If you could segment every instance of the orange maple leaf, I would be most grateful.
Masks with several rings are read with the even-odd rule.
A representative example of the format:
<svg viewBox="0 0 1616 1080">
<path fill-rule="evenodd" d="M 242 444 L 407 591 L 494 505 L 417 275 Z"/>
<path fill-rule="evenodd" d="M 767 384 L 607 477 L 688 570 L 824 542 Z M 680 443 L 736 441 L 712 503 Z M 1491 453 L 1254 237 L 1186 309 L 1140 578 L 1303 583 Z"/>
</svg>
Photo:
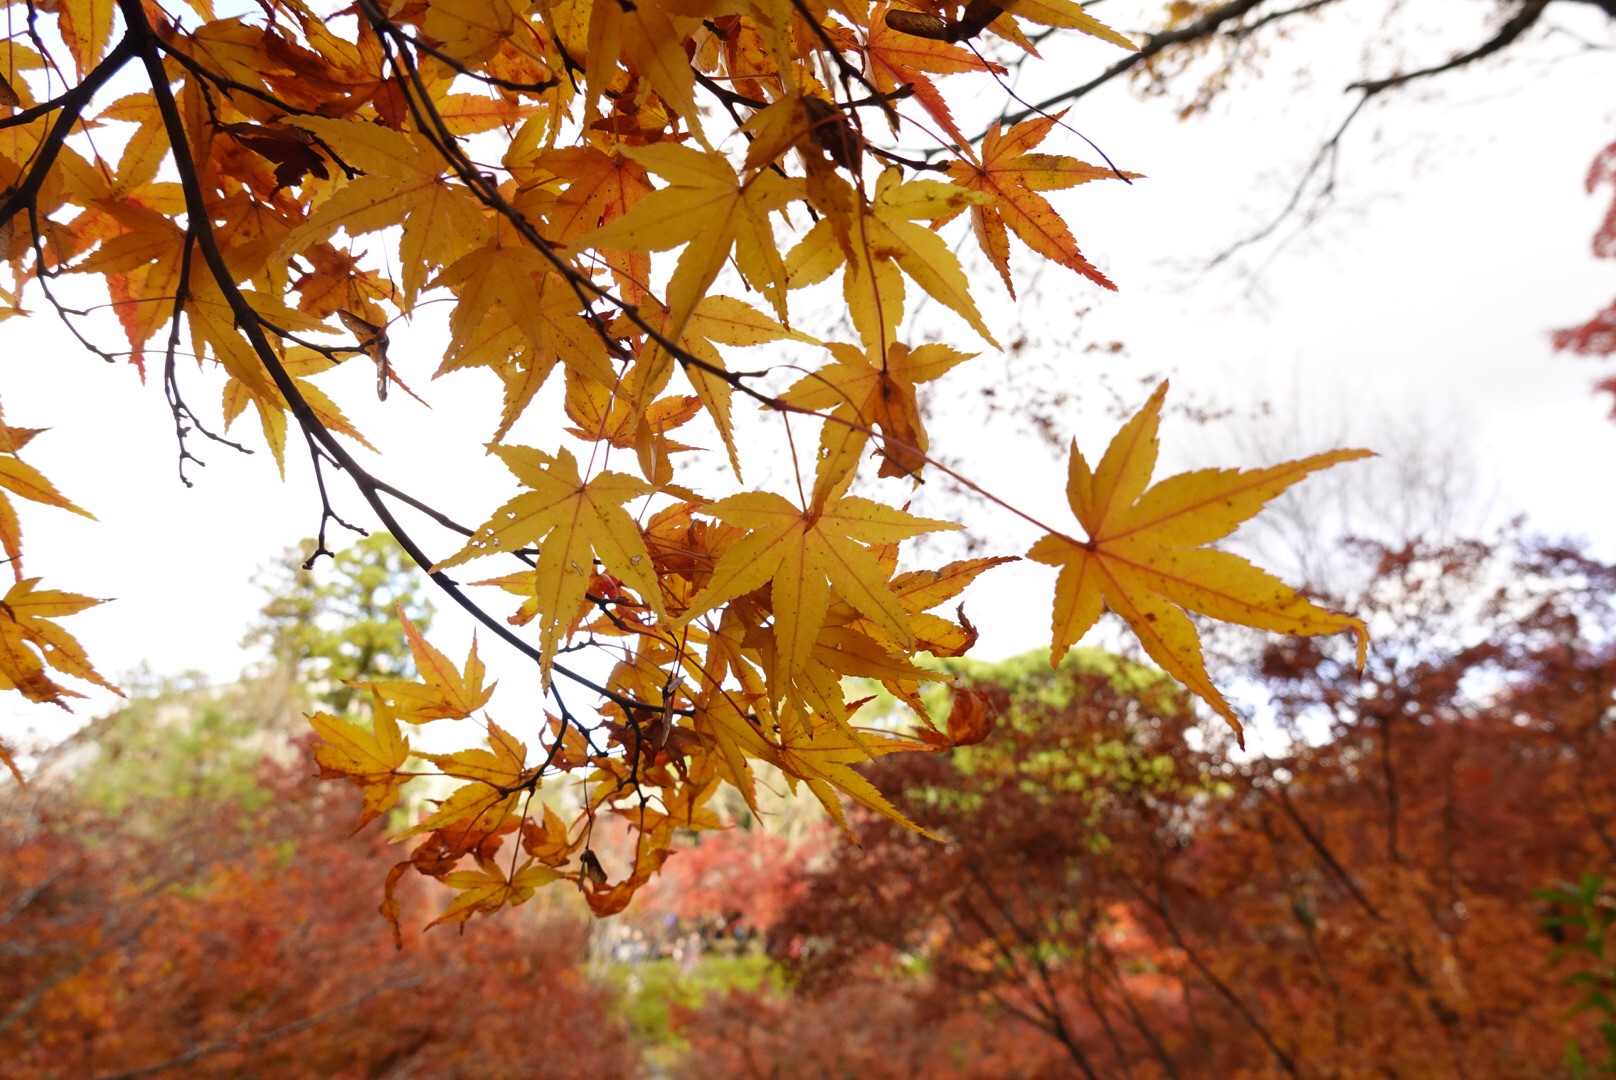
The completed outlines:
<svg viewBox="0 0 1616 1080">
<path fill-rule="evenodd" d="M 316 207 L 308 219 L 290 233 L 285 242 L 288 252 L 299 251 L 313 241 L 324 240 L 340 227 L 351 236 L 403 225 L 400 243 L 402 308 L 409 311 L 433 268 L 445 265 L 482 244 L 489 234 L 481 206 L 464 187 L 443 177 L 447 166 L 425 137 L 393 131 L 375 124 L 300 115 L 286 121 L 307 130 L 365 174 L 349 181 Z"/>
<path fill-rule="evenodd" d="M 632 206 L 655 190 L 643 165 L 620 153 L 608 154 L 592 146 L 551 149 L 534 155 L 528 168 L 512 167 L 516 176 L 532 186 L 534 200 L 543 199 L 548 223 L 558 244 L 570 245 L 583 236 L 624 216 Z M 650 253 L 609 250 L 600 254 L 629 302 L 638 303 L 646 299 L 650 275 Z M 548 197 L 543 186 L 557 180 L 571 181 L 563 192 Z"/>
<path fill-rule="evenodd" d="M 1006 226 L 1038 254 L 1075 271 L 1107 289 L 1117 288 L 1106 276 L 1083 257 L 1066 223 L 1038 192 L 1072 187 L 1093 180 L 1141 176 L 1089 164 L 1067 156 L 1031 153 L 1065 113 L 1030 119 L 1002 134 L 997 120 L 982 139 L 981 162 L 957 160 L 949 164 L 949 174 L 957 185 L 989 198 L 970 207 L 971 221 L 979 245 L 1000 274 L 1013 298 L 1015 291 L 1008 264 L 1009 246 Z M 933 223 L 936 228 L 959 214 L 958 208 Z"/>
<path fill-rule="evenodd" d="M 32 702 L 55 704 L 66 709 L 64 698 L 84 696 L 58 684 L 46 674 L 43 665 L 122 695 L 120 690 L 96 672 L 79 642 L 51 620 L 76 613 L 103 601 L 80 595 L 56 590 L 37 590 L 38 577 L 17 581 L 0 601 L 0 689 L 16 689 Z"/>
<path fill-rule="evenodd" d="M 916 100 L 958 145 L 968 145 L 969 141 L 960 131 L 945 101 L 926 73 L 946 75 L 974 71 L 990 71 L 1001 75 L 1006 73 L 1004 66 L 989 62 L 959 46 L 942 41 L 919 37 L 893 30 L 885 20 L 891 5 L 882 2 L 872 10 L 869 19 L 869 35 L 864 51 L 869 60 L 870 76 L 881 93 L 890 93 L 905 85 L 911 86 Z"/>
<path fill-rule="evenodd" d="M 94 520 L 94 516 L 65 498 L 43 474 L 17 457 L 16 453 L 38 431 L 8 427 L 0 420 L 0 539 L 1 546 L 17 580 L 22 581 L 22 537 L 16 512 L 5 492 L 9 492 L 22 498 L 64 509 Z"/>
</svg>

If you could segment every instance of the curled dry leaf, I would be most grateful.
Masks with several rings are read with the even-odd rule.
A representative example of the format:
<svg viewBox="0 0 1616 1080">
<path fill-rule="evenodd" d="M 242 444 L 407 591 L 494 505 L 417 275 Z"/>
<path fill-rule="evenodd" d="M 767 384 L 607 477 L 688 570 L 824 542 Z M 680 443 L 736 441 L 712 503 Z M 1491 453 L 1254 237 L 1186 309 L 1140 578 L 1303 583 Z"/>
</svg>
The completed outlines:
<svg viewBox="0 0 1616 1080">
<path fill-rule="evenodd" d="M 990 736 L 996 723 L 999 707 L 992 695 L 983 691 L 955 686 L 952 690 L 951 703 L 947 724 L 949 740 L 955 746 L 966 746 L 981 743 Z"/>
</svg>

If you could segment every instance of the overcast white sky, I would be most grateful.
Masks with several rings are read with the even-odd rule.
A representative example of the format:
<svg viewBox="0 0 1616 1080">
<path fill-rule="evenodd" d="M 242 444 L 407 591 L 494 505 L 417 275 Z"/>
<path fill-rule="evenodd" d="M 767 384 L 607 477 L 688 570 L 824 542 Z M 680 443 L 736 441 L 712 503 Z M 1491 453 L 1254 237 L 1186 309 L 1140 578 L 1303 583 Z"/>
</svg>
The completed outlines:
<svg viewBox="0 0 1616 1080">
<path fill-rule="evenodd" d="M 1085 448 L 1097 453 L 1116 424 L 1101 376 L 1138 406 L 1148 373 L 1171 375 L 1176 399 L 1246 411 L 1261 398 L 1304 422 L 1297 453 L 1328 448 L 1344 431 L 1360 444 L 1396 423 L 1459 430 L 1495 512 L 1523 512 L 1539 530 L 1580 536 L 1616 555 L 1616 514 L 1608 478 L 1616 453 L 1616 427 L 1589 388 L 1601 367 L 1549 352 L 1547 332 L 1585 319 L 1616 295 L 1616 262 L 1593 260 L 1588 243 L 1610 195 L 1585 196 L 1581 180 L 1594 153 L 1616 136 L 1616 55 L 1543 42 L 1525 60 L 1444 79 L 1435 100 L 1408 93 L 1371 110 L 1344 142 L 1337 209 L 1268 262 L 1258 278 L 1227 267 L 1204 275 L 1193 269 L 1282 206 L 1294 176 L 1349 104 L 1335 89 L 1359 74 L 1360 59 L 1320 29 L 1277 49 L 1266 81 L 1232 94 L 1209 115 L 1179 124 L 1165 102 L 1138 102 L 1117 86 L 1090 97 L 1069 118 L 1122 166 L 1150 177 L 1133 185 L 1097 184 L 1055 198 L 1089 255 L 1123 290 L 1111 299 L 1075 276 L 1052 269 L 1018 312 L 987 277 L 980 278 L 983 310 L 1005 341 L 1018 320 L 1044 327 L 1042 360 L 1077 398 L 1066 420 Z M 84 353 L 44 314 L 0 324 L 0 397 L 10 424 L 51 427 L 24 454 L 99 522 L 29 505 L 22 508 L 28 571 L 50 584 L 116 600 L 66 622 L 110 677 L 144 664 L 161 673 L 197 669 L 220 681 L 236 675 L 246 658 L 238 644 L 263 595 L 248 581 L 255 569 L 316 527 L 319 509 L 304 457 L 291 451 L 284 486 L 262 450 L 249 458 L 199 443 L 209 462 L 190 491 L 178 484 L 172 428 L 159 386 Z M 493 428 L 492 380 L 477 372 L 428 384 L 442 338 L 428 321 L 393 335 L 394 364 L 434 403 L 431 415 L 402 394 L 378 407 L 358 363 L 325 379 L 387 454 L 383 475 L 411 483 L 474 523 L 513 490 L 504 473 L 483 460 L 480 443 Z M 1063 461 L 1002 423 L 984 429 L 966 385 L 939 388 L 948 423 L 933 432 L 934 448 L 971 462 L 974 477 L 1020 504 L 1062 514 Z M 967 597 L 986 658 L 1047 644 L 1051 571 L 1022 564 Z M 1171 420 L 1164 431 L 1164 467 L 1241 463 L 1214 429 Z M 0 701 L 0 728 L 9 733 L 65 731 L 69 717 Z M 1012 521 L 984 512 L 974 521 L 996 552 L 1019 554 L 1034 537 Z M 463 655 L 468 624 L 446 613 L 436 637 L 450 655 Z M 1081 341 L 1122 340 L 1126 352 L 1109 360 L 1062 345 L 1080 328 Z M 505 647 L 485 639 L 483 654 L 508 683 L 524 682 Z M 1052 69 L 1094 71 L 1111 55 L 1085 45 Z M 214 408 L 218 383 L 191 370 L 187 385 L 194 404 Z M 1574 26 L 1586 38 L 1611 43 L 1609 26 L 1592 16 Z M 1088 156 L 1075 140 L 1057 133 L 1043 149 Z M 1314 69 L 1300 82 L 1288 74 L 1302 56 Z M 362 508 L 343 491 L 343 508 L 363 519 Z"/>
</svg>

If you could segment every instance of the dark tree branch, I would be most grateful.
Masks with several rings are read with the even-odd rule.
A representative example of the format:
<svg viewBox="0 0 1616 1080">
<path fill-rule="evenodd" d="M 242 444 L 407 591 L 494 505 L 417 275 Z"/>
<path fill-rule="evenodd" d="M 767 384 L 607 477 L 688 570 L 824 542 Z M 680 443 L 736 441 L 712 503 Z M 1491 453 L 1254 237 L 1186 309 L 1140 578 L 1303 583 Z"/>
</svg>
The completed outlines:
<svg viewBox="0 0 1616 1080">
<path fill-rule="evenodd" d="M 215 72 L 193 57 L 153 34 L 152 42 L 160 50 L 198 78 L 203 86 L 209 82 L 218 87 L 228 98 L 231 93 L 241 93 L 269 105 L 287 115 L 320 116 L 320 113 L 295 107 L 266 91 Z M 213 110 L 211 94 L 208 98 L 210 114 Z"/>
<path fill-rule="evenodd" d="M 1201 39 L 1215 33 L 1225 24 L 1242 16 L 1261 5 L 1265 0 L 1232 0 L 1208 12 L 1199 19 L 1175 30 L 1149 36 L 1140 49 L 1119 61 L 1088 82 L 1048 98 L 1020 111 L 1001 115 L 1000 124 L 1011 125 L 1070 101 L 1075 101 L 1173 46 Z M 985 130 L 970 141 L 977 142 L 986 134 Z"/>
<path fill-rule="evenodd" d="M 1265 227 L 1225 248 L 1208 263 L 1208 268 L 1218 266 L 1240 250 L 1267 239 L 1296 214 L 1312 182 L 1326 169 L 1330 174 L 1316 198 L 1325 200 L 1334 190 L 1334 171 L 1342 138 L 1370 98 L 1408 83 L 1460 69 L 1509 47 L 1538 22 L 1552 0 L 1526 0 L 1489 40 L 1440 64 L 1352 84 L 1348 88 L 1360 96 L 1334 133 L 1322 144 L 1298 180 L 1284 208 Z M 1000 123 L 1013 124 L 1067 102 L 1076 101 L 1171 47 L 1209 39 L 1221 33 L 1239 43 L 1266 26 L 1329 6 L 1337 0 L 1314 0 L 1266 13 L 1246 24 L 1236 22 L 1261 6 L 1264 0 L 1232 0 L 1182 27 L 1149 36 L 1138 51 L 1112 65 L 1091 80 L 1018 111 L 1002 114 Z M 1567 2 L 1588 3 L 1616 18 L 1616 0 L 1563 0 Z"/>
<path fill-rule="evenodd" d="M 70 89 L 62 95 L 19 111 L 0 119 L 0 131 L 24 125 L 59 108 L 71 105 L 74 91 Z"/>
<path fill-rule="evenodd" d="M 1279 1046 L 1273 1035 L 1239 995 L 1207 965 L 1197 949 L 1186 940 L 1173 916 L 1165 892 L 1152 899 L 1137 883 L 1125 878 L 1125 883 L 1138 899 L 1157 915 L 1175 945 L 1206 982 L 1262 1042 L 1284 1072 L 1297 1080 L 1301 1080 L 1302 1075 L 1289 1053 Z"/>
<path fill-rule="evenodd" d="M 179 450 L 178 470 L 181 481 L 188 488 L 194 486 L 186 474 L 186 462 L 193 462 L 201 468 L 207 464 L 191 452 L 187 445 L 187 436 L 194 431 L 213 441 L 245 454 L 252 454 L 251 450 L 208 429 L 184 400 L 178 384 L 176 359 L 180 334 L 181 320 L 188 295 L 194 260 L 195 234 L 188 228 L 183 245 L 180 268 L 164 361 L 163 388 L 175 425 L 175 432 Z"/>
<path fill-rule="evenodd" d="M 80 121 L 82 112 L 96 93 L 137 53 L 131 34 L 126 33 L 100 63 L 86 75 L 81 82 L 55 100 L 56 105 L 61 111 L 42 143 L 22 183 L 6 192 L 4 203 L 0 203 L 0 223 L 9 222 L 21 210 L 34 207 L 40 189 L 73 127 Z"/>
<path fill-rule="evenodd" d="M 1335 179 L 1334 170 L 1338 159 L 1340 142 L 1348 129 L 1372 96 L 1366 93 L 1360 97 L 1335 131 L 1320 147 L 1296 184 L 1288 201 L 1278 214 L 1263 228 L 1236 241 L 1214 256 L 1207 265 L 1208 269 L 1218 266 L 1246 247 L 1259 243 L 1270 236 L 1296 212 L 1313 178 L 1322 170 L 1328 169 L 1328 178 L 1318 194 L 1319 199 L 1327 198 L 1334 190 Z"/>
<path fill-rule="evenodd" d="M 1103 935 L 1097 934 L 1092 939 L 1094 948 L 1106 963 L 1114 993 L 1122 1002 L 1133 1026 L 1145 1040 L 1169 1080 L 1182 1080 L 1172 1059 L 1156 1033 L 1141 1013 L 1125 983 L 1114 953 L 1106 943 Z"/>
<path fill-rule="evenodd" d="M 1321 9 L 1339 0 L 1310 0 L 1310 2 L 1291 8 L 1267 13 L 1251 23 L 1237 26 L 1229 30 L 1229 36 L 1236 40 L 1241 40 L 1265 26 L 1298 15 L 1305 14 Z"/>
<path fill-rule="evenodd" d="M 1350 874 L 1330 849 L 1301 816 L 1290 798 L 1285 786 L 1281 784 L 1270 788 L 1265 785 L 1260 790 L 1278 803 L 1320 860 L 1365 913 L 1377 922 L 1385 922 L 1384 916 L 1367 897 Z"/>
<path fill-rule="evenodd" d="M 511 92 L 542 93 L 558 85 L 559 79 L 552 77 L 540 83 L 523 83 L 505 79 L 469 69 L 459 60 L 415 36 L 398 31 L 401 43 L 405 43 L 445 64 L 459 75 Z"/>
<path fill-rule="evenodd" d="M 451 599 L 502 640 L 536 663 L 541 658 L 538 650 L 464 594 L 459 585 L 444 572 L 431 572 L 434 561 L 421 549 L 393 514 L 376 482 L 319 420 L 280 361 L 260 318 L 240 290 L 220 248 L 209 217 L 196 163 L 190 159 L 185 128 L 141 0 L 118 0 L 130 30 L 126 36 L 145 67 L 159 111 L 173 147 L 175 165 L 183 191 L 190 228 L 195 232 L 197 245 L 239 328 L 260 360 L 300 427 L 352 480 L 373 511 L 409 555 Z M 552 663 L 552 671 L 627 708 L 645 704 L 611 690 L 561 664 Z"/>
<path fill-rule="evenodd" d="M 1550 0 L 1526 0 L 1521 9 L 1501 26 L 1495 36 L 1476 48 L 1456 56 L 1445 63 L 1376 80 L 1353 83 L 1347 89 L 1361 91 L 1367 97 L 1415 80 L 1440 74 L 1460 68 L 1497 52 L 1511 44 L 1534 25 L 1547 7 Z"/>
</svg>

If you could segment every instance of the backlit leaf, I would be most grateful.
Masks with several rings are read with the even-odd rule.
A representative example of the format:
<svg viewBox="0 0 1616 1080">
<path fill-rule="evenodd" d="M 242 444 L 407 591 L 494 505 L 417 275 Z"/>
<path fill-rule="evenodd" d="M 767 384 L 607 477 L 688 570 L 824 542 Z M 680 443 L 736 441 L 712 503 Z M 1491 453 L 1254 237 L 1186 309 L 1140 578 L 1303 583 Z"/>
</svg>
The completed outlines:
<svg viewBox="0 0 1616 1080">
<path fill-rule="evenodd" d="M 648 487 L 630 476 L 606 471 L 584 481 L 579 474 L 577 460 L 564 448 L 554 456 L 525 447 L 491 446 L 490 451 L 500 457 L 529 491 L 507 502 L 472 537 L 461 550 L 435 567 L 441 570 L 481 556 L 516 551 L 536 542 L 541 546 L 533 579 L 546 681 L 550 661 L 586 594 L 591 570 L 596 558 L 660 609 L 660 592 L 640 530 L 620 504 L 648 493 Z"/>
<path fill-rule="evenodd" d="M 1163 383 L 1140 412 L 1119 430 L 1097 467 L 1092 471 L 1073 441 L 1070 457 L 1067 501 L 1089 538 L 1081 542 L 1061 534 L 1047 534 L 1026 553 L 1029 559 L 1060 567 L 1054 607 L 1052 661 L 1056 665 L 1108 607 L 1127 621 L 1152 659 L 1210 705 L 1239 732 L 1240 720 L 1206 673 L 1198 635 L 1185 610 L 1280 633 L 1311 635 L 1352 631 L 1358 639 L 1358 665 L 1364 662 L 1368 635 L 1362 620 L 1320 607 L 1239 556 L 1201 546 L 1223 538 L 1279 494 L 1314 471 L 1371 455 L 1364 450 L 1339 450 L 1260 470 L 1209 469 L 1180 474 L 1149 487 L 1158 450 L 1157 429 L 1167 384 Z"/>
<path fill-rule="evenodd" d="M 377 708 L 369 732 L 362 726 L 325 713 L 317 713 L 309 718 L 310 724 L 324 741 L 314 749 L 323 777 L 346 779 L 360 787 L 364 796 L 363 812 L 355 831 L 395 805 L 400 788 L 410 777 L 400 771 L 409 755 L 409 742 L 401 733 L 396 719 L 390 709 Z"/>
</svg>

